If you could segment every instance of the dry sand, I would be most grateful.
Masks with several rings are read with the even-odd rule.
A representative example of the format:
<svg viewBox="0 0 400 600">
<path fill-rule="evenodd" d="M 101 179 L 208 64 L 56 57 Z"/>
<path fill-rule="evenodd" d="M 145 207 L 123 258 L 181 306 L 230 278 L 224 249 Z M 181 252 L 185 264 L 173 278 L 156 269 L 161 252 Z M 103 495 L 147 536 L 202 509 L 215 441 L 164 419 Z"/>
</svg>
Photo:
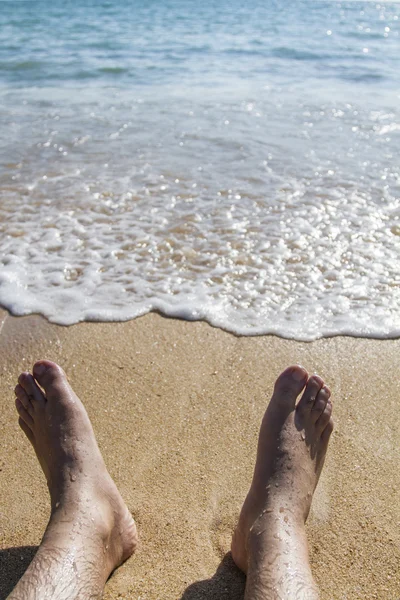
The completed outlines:
<svg viewBox="0 0 400 600">
<path fill-rule="evenodd" d="M 166 319 L 154 314 L 127 323 L 88 323 L 65 328 L 49 324 L 40 317 L 12 318 L 0 312 L 1 389 L 0 496 L 0 600 L 5 598 L 31 559 L 48 520 L 49 506 L 45 482 L 33 452 L 17 424 L 13 391 L 19 371 L 29 369 L 36 359 L 47 358 L 60 362 L 89 412 L 106 463 L 139 526 L 141 541 L 139 552 L 114 574 L 106 586 L 105 599 L 243 600 L 244 577 L 233 565 L 229 552 L 230 535 L 251 479 L 259 424 L 277 375 L 287 365 L 298 362 L 325 378 L 333 391 L 335 428 L 322 477 L 315 496 L 308 526 L 313 573 L 322 590 L 322 600 L 367 599 L 400 600 L 400 414 L 400 342 L 345 338 L 326 339 L 312 343 L 301 343 L 272 337 L 238 338 L 202 323 L 191 323 Z"/>
</svg>

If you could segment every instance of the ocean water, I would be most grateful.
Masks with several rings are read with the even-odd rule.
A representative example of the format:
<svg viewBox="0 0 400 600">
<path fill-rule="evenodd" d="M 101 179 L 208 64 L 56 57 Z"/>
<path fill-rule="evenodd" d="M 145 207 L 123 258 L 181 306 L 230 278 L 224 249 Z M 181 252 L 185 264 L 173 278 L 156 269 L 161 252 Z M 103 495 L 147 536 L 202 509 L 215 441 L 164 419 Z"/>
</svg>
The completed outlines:
<svg viewBox="0 0 400 600">
<path fill-rule="evenodd" d="M 55 323 L 70 324 L 85 320 L 126 320 L 153 310 L 182 319 L 203 319 L 216 326 L 243 335 L 271 333 L 304 341 L 339 334 L 380 338 L 400 336 L 400 4 L 392 2 L 290 0 L 284 3 L 273 0 L 203 0 L 29 1 L 0 1 L 0 303 L 16 315 L 40 313 Z"/>
</svg>

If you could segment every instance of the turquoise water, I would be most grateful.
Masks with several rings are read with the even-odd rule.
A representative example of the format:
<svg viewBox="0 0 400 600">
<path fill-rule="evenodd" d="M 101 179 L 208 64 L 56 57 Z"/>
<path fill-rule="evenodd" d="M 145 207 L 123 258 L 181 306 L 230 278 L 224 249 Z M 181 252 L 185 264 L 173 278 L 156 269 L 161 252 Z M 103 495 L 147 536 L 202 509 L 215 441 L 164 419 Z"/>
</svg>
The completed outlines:
<svg viewBox="0 0 400 600">
<path fill-rule="evenodd" d="M 0 246 L 0 303 L 16 314 L 42 313 L 54 322 L 68 324 L 84 320 L 118 320 L 132 318 L 152 310 L 187 319 L 205 319 L 215 325 L 240 334 L 273 333 L 302 340 L 343 333 L 360 336 L 393 337 L 400 335 L 400 169 L 398 155 L 400 135 L 399 3 L 386 2 L 250 2 L 145 2 L 64 2 L 34 1 L 0 2 Z"/>
<path fill-rule="evenodd" d="M 2 2 L 0 59 L 2 81 L 11 86 L 75 85 L 86 80 L 101 80 L 99 86 L 148 86 L 157 83 L 179 85 L 219 85 L 230 76 L 235 80 L 287 83 L 302 82 L 310 78 L 318 80 L 318 89 L 327 80 L 362 82 L 381 82 L 384 86 L 396 88 L 400 82 L 398 63 L 399 38 L 398 5 L 393 3 L 312 1 L 267 2 L 207 1 L 201 4 L 187 0 L 176 1 L 124 2 L 68 2 L 41 0 Z"/>
</svg>

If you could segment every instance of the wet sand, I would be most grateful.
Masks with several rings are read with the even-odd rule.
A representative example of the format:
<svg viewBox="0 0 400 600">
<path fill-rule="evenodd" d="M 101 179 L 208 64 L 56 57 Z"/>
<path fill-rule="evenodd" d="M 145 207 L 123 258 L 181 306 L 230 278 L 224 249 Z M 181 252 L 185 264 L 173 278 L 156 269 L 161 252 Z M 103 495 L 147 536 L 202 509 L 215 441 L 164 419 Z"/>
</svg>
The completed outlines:
<svg viewBox="0 0 400 600">
<path fill-rule="evenodd" d="M 29 369 L 37 358 L 47 358 L 60 362 L 88 411 L 108 467 L 138 524 L 141 540 L 138 553 L 114 574 L 106 586 L 105 599 L 125 598 L 139 600 L 242 600 L 245 578 L 233 565 L 229 552 L 230 535 L 251 479 L 260 419 L 267 405 L 275 378 L 283 368 L 296 361 L 325 378 L 333 392 L 335 428 L 322 477 L 315 496 L 308 526 L 313 572 L 322 590 L 322 600 L 372 599 L 395 600 L 400 599 L 400 340 L 382 341 L 339 337 L 306 344 L 272 337 L 239 338 L 204 324 L 166 319 L 154 314 L 126 323 L 87 323 L 65 328 L 50 324 L 40 317 L 14 318 L 0 312 L 1 395 L 0 430 L 0 600 L 6 597 L 32 557 L 48 520 L 49 505 L 45 481 L 32 449 L 17 425 L 13 391 L 19 371 Z"/>
</svg>

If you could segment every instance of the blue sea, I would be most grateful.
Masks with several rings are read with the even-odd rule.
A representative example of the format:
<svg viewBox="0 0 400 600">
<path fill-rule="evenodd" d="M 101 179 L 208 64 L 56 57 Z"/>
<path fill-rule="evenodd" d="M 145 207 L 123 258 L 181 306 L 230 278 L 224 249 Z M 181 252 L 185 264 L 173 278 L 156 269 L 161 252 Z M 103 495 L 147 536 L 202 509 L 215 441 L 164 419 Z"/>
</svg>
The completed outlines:
<svg viewBox="0 0 400 600">
<path fill-rule="evenodd" d="M 203 0 L 136 0 L 116 1 L 2 0 L 0 8 L 0 304 L 16 315 L 39 313 L 56 323 L 67 325 L 86 320 L 113 321 L 130 319 L 152 311 L 183 319 L 203 320 L 239 335 L 272 334 L 304 341 L 339 334 L 381 338 L 400 336 L 400 3 L 367 1 L 273 0 Z"/>
</svg>

